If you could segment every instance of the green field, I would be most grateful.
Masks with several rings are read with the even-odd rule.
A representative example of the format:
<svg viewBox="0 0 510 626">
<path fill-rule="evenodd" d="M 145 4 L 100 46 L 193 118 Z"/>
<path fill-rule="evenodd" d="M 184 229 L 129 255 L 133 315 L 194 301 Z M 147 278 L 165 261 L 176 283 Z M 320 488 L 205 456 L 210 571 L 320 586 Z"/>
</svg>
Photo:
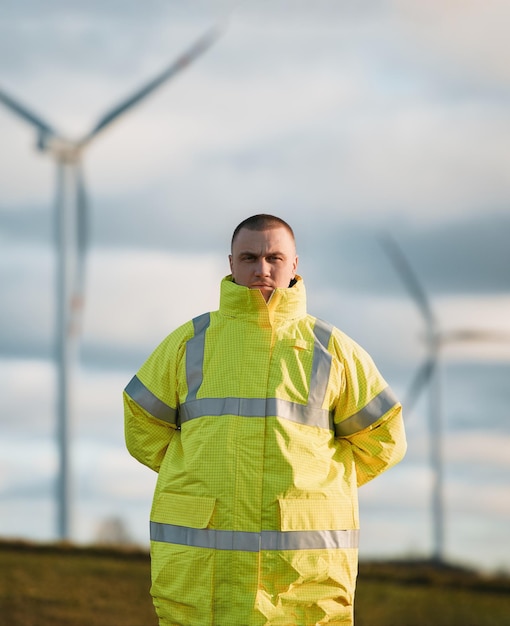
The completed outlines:
<svg viewBox="0 0 510 626">
<path fill-rule="evenodd" d="M 150 573 L 149 557 L 146 552 L 56 545 L 40 545 L 0 542 L 0 626 L 158 626 L 149 595 Z M 483 576 L 460 568 L 440 567 L 424 562 L 365 563 L 360 564 L 356 601 L 356 626 L 510 626 L 510 577 Z"/>
</svg>

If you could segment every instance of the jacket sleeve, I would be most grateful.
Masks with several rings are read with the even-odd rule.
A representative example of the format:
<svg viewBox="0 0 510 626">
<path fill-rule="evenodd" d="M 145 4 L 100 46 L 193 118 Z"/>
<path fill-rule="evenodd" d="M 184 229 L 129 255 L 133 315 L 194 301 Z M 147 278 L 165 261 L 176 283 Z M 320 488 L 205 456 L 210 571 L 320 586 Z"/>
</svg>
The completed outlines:
<svg viewBox="0 0 510 626">
<path fill-rule="evenodd" d="M 125 389 L 123 394 L 124 404 L 125 428 L 125 439 L 127 448 L 130 454 L 141 463 L 158 472 L 169 444 L 176 431 L 175 426 L 164 422 L 154 417 L 129 396 Z"/>
<path fill-rule="evenodd" d="M 339 359 L 337 369 L 340 392 L 334 414 L 336 436 L 349 443 L 356 468 L 358 486 L 363 485 L 402 460 L 407 448 L 401 405 L 384 379 L 379 372 L 370 356 L 358 345 L 342 335 L 341 345 L 337 353 Z"/>
<path fill-rule="evenodd" d="M 177 433 L 178 424 L 179 370 L 185 343 L 182 339 L 187 327 L 182 327 L 169 336 L 156 348 L 123 391 L 125 427 L 125 441 L 129 453 L 141 463 L 158 472 L 170 442 Z"/>
<path fill-rule="evenodd" d="M 356 467 L 357 482 L 358 486 L 365 484 L 386 470 L 392 467 L 402 460 L 406 451 L 406 441 L 402 415 L 401 405 L 397 404 L 373 425 L 346 438 L 350 443 L 352 452 Z"/>
</svg>

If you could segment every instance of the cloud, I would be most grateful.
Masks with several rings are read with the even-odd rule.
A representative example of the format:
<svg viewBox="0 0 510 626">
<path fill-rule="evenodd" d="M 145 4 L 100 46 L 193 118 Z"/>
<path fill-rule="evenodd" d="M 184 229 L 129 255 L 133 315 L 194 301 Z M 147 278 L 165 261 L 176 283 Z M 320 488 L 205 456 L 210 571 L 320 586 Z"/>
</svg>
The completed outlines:
<svg viewBox="0 0 510 626">
<path fill-rule="evenodd" d="M 95 192 L 103 197 L 122 187 L 129 193 L 168 182 L 167 194 L 177 185 L 182 204 L 193 180 L 198 180 L 219 199 L 227 195 L 238 201 L 247 187 L 262 201 L 272 200 L 300 211 L 313 207 L 328 218 L 339 209 L 350 215 L 363 213 L 371 216 L 387 212 L 429 220 L 479 210 L 482 205 L 501 210 L 509 193 L 505 162 L 508 125 L 505 102 L 482 89 L 452 97 L 452 90 L 459 86 L 454 75 L 445 71 L 445 59 L 429 68 L 413 65 L 413 48 L 404 27 L 412 28 L 396 9 L 378 9 L 369 17 L 366 10 L 357 15 L 342 6 L 343 20 L 331 20 L 332 3 L 324 3 L 310 11 L 302 5 L 293 19 L 282 22 L 277 8 L 266 6 L 239 15 L 225 37 L 173 85 L 167 85 L 91 147 L 87 162 Z M 89 66 L 73 73 L 65 62 L 48 61 L 26 85 L 27 99 L 57 117 L 57 123 L 84 133 L 100 112 L 129 93 L 180 50 L 167 44 L 167 58 L 154 58 L 154 43 L 147 42 L 130 55 L 143 60 L 132 69 L 128 78 L 116 69 L 113 49 L 94 51 L 100 65 L 89 59 Z M 172 29 L 183 39 L 183 15 L 173 23 L 153 25 L 156 39 Z M 63 20 L 52 45 L 69 48 L 67 20 Z M 89 28 L 97 30 L 98 40 L 112 42 L 101 29 L 92 7 Z M 95 49 L 86 39 L 75 45 L 77 50 Z M 161 7 L 153 6 L 152 21 L 160 15 Z M 5 176 L 6 191 L 12 187 L 12 177 Z M 130 36 L 118 28 L 118 39 Z M 136 27 L 127 18 L 127 32 Z M 151 14 L 144 11 L 143 28 Z M 73 84 L 73 89 L 61 89 L 62 84 Z M 57 102 L 52 96 L 57 90 L 61 94 Z M 384 29 L 395 34 L 389 40 Z M 50 24 L 60 24 L 54 15 Z M 20 52 L 17 47 L 9 58 Z"/>
<path fill-rule="evenodd" d="M 50 249 L 46 246 L 32 245 L 26 242 L 12 245 L 5 240 L 2 244 L 2 252 L 0 256 L 0 279 L 4 295 L 0 313 L 0 352 L 34 356 L 47 355 L 51 353 L 55 329 L 54 312 L 55 298 L 53 272 L 54 259 Z"/>
<path fill-rule="evenodd" d="M 390 2 L 352 3 L 288 1 L 244 3 L 234 11 L 226 36 L 195 65 L 109 129 L 86 151 L 84 164 L 91 209 L 91 235 L 81 361 L 75 371 L 76 533 L 88 538 L 100 518 L 121 512 L 142 537 L 154 478 L 123 453 L 120 390 L 157 343 L 180 323 L 218 305 L 218 281 L 226 272 L 231 230 L 247 215 L 263 211 L 281 215 L 295 227 L 311 312 L 335 323 L 367 348 L 400 396 L 425 354 L 421 316 L 376 239 L 381 230 L 389 231 L 400 244 L 423 285 L 444 331 L 468 326 L 508 330 L 509 310 L 508 183 L 508 39 L 503 25 L 509 9 L 504 2 Z M 21 531 L 20 520 L 32 519 L 36 501 L 41 525 L 23 532 L 53 534 L 54 410 L 54 291 L 53 213 L 55 170 L 50 158 L 34 151 L 35 132 L 0 107 L 0 281 L 4 292 L 0 314 L 0 385 L 2 442 L 13 452 L 2 456 L 3 489 L 2 530 Z M 7 0 L 0 29 L 0 84 L 72 137 L 85 133 L 102 113 L 163 68 L 203 30 L 234 7 L 234 2 L 100 2 L 74 3 Z M 496 538 L 507 519 L 498 476 L 506 476 L 508 348 L 502 345 L 445 346 L 442 373 L 452 503 L 465 513 L 455 518 L 456 534 L 472 546 L 490 526 Z M 407 419 L 410 446 L 406 461 L 361 493 L 365 516 L 364 550 L 376 550 L 383 532 L 385 549 L 428 548 L 428 488 L 427 403 L 424 395 Z M 479 521 L 464 489 L 476 472 L 481 484 L 491 485 L 486 502 L 492 520 Z M 29 447 L 43 482 L 31 483 L 18 451 L 29 434 L 33 436 Z M 483 419 L 484 433 L 472 430 Z M 399 509 L 398 533 L 394 512 Z"/>
<path fill-rule="evenodd" d="M 122 237 L 113 233 L 108 246 L 92 248 L 87 261 L 86 302 L 82 324 L 82 356 L 85 362 L 116 367 L 126 361 L 134 365 L 171 330 L 200 313 L 218 308 L 220 279 L 229 272 L 227 258 L 232 224 L 216 223 L 209 234 L 204 230 L 194 232 L 186 217 L 179 222 L 161 213 L 151 214 L 150 210 L 144 213 L 142 221 L 131 224 L 133 240 L 136 227 L 150 241 L 149 231 L 160 241 L 159 249 L 110 247 L 112 243 L 121 243 Z M 300 244 L 300 271 L 307 285 L 310 312 L 335 323 L 391 367 L 400 361 L 419 362 L 425 349 L 422 339 L 425 327 L 418 309 L 374 236 L 372 240 L 360 229 L 331 230 L 323 237 L 316 237 L 298 222 L 296 230 Z M 473 255 L 472 237 L 475 242 L 485 223 L 474 222 L 462 238 L 462 225 L 456 225 L 451 238 L 445 228 L 443 247 L 440 230 L 433 235 L 414 232 L 402 239 L 402 245 L 426 291 L 443 332 L 467 329 L 503 333 L 500 341 L 461 343 L 445 346 L 444 357 L 450 359 L 508 360 L 510 347 L 509 312 L 506 263 L 499 262 L 508 255 L 504 232 L 493 219 L 492 236 L 479 239 L 477 255 Z M 9 241 L 6 236 L 0 261 L 0 279 L 9 295 L 0 311 L 0 349 L 5 354 L 48 357 L 53 353 L 55 330 L 54 252 L 49 247 L 27 241 Z M 457 277 L 456 270 L 461 264 L 468 276 Z M 432 254 L 430 241 L 438 242 Z M 388 330 L 380 334 L 381 324 Z M 439 265 L 444 258 L 444 271 Z"/>
<path fill-rule="evenodd" d="M 171 241 L 179 245 L 168 245 L 169 250 L 126 248 L 92 248 L 87 261 L 86 303 L 82 325 L 82 354 L 85 361 L 115 365 L 127 360 L 134 364 L 174 328 L 204 311 L 217 309 L 219 302 L 219 282 L 228 271 L 227 253 L 230 230 L 222 234 L 224 241 L 212 240 L 202 253 L 197 250 L 172 250 L 187 241 L 197 243 L 193 233 L 170 224 L 159 224 L 163 247 L 166 232 L 172 233 Z M 300 268 L 307 285 L 310 312 L 331 321 L 350 334 L 374 354 L 383 358 L 391 351 L 393 362 L 419 360 L 424 353 L 423 335 L 424 325 L 417 307 L 381 251 L 377 252 L 376 241 L 370 246 L 366 238 L 353 236 L 347 230 L 335 243 L 320 250 L 321 240 L 309 242 L 303 232 L 304 251 L 301 255 Z M 6 354 L 49 356 L 53 352 L 55 299 L 54 286 L 54 258 L 50 248 L 16 243 L 4 246 L 6 254 L 0 257 L 0 279 L 10 294 L 0 312 L 0 349 Z M 446 332 L 467 329 L 510 334 L 509 319 L 510 302 L 505 292 L 506 266 L 497 267 L 502 283 L 498 292 L 497 274 L 490 275 L 491 259 L 497 258 L 497 246 L 486 245 L 479 259 L 486 275 L 478 267 L 480 284 L 477 295 L 474 269 L 471 275 L 471 283 L 461 292 L 453 295 L 454 275 L 447 294 L 438 290 L 450 270 L 448 265 L 441 280 L 431 280 L 429 264 L 447 252 L 440 247 L 416 270 L 425 286 L 441 327 Z M 446 346 L 445 358 L 509 359 L 510 342 L 502 340 Z M 420 246 L 411 240 L 405 247 L 412 250 L 411 261 L 420 260 Z M 488 287 L 484 278 L 492 280 L 494 293 L 484 293 Z M 464 250 L 468 269 L 470 248 Z M 388 330 L 383 336 L 379 330 L 382 324 Z M 500 253 L 504 253 L 504 236 Z"/>
<path fill-rule="evenodd" d="M 444 293 L 453 292 L 506 293 L 510 288 L 510 279 L 506 269 L 510 262 L 510 251 L 506 241 L 510 223 L 510 217 L 502 214 L 491 214 L 490 218 L 486 215 L 480 215 L 425 227 L 419 229 L 415 227 L 409 232 L 405 228 L 396 228 L 394 233 L 415 271 L 427 288 Z"/>
<path fill-rule="evenodd" d="M 147 354 L 174 328 L 206 310 L 216 309 L 219 305 L 219 282 L 228 272 L 227 249 L 222 258 L 214 254 L 178 253 L 133 250 L 127 249 L 110 251 L 105 249 L 91 252 L 88 259 L 86 301 L 82 324 L 82 350 L 84 358 L 112 365 L 122 363 L 127 358 L 129 363 Z M 53 289 L 53 260 L 49 248 L 42 252 L 32 247 L 7 246 L 6 254 L 0 257 L 0 278 L 9 295 L 0 311 L 0 350 L 5 354 L 49 357 L 53 353 L 55 296 Z"/>
<path fill-rule="evenodd" d="M 507 399 L 504 384 L 508 377 L 508 367 L 447 368 L 445 378 L 447 431 L 445 435 L 447 507 L 449 528 L 455 527 L 469 545 L 483 545 L 486 552 L 479 557 L 470 552 L 470 562 L 492 566 L 499 554 L 489 549 L 482 540 L 489 526 L 497 537 L 508 524 L 508 503 L 505 497 L 508 471 L 508 434 L 505 429 Z M 74 534 L 81 541 L 92 541 L 99 521 L 113 514 L 121 517 L 137 540 L 146 544 L 146 528 L 155 475 L 130 458 L 124 446 L 121 391 L 132 374 L 129 363 L 122 371 L 82 367 L 75 373 L 75 412 L 72 423 L 72 467 Z M 3 434 L 0 455 L 1 530 L 3 535 L 23 535 L 48 540 L 54 533 L 54 511 L 53 488 L 56 466 L 53 410 L 54 378 L 51 362 L 0 360 L 1 427 Z M 404 462 L 360 490 L 364 554 L 402 554 L 414 546 L 414 553 L 427 554 L 430 530 L 429 516 L 431 477 L 429 468 L 426 408 L 418 406 L 418 414 L 407 416 L 409 449 Z M 448 548 L 452 554 L 467 559 L 466 544 L 449 537 Z M 481 432 L 472 428 L 488 405 L 495 414 Z M 482 521 L 477 501 L 472 499 L 473 485 L 485 492 Z M 35 529 L 24 521 L 32 519 L 37 510 L 38 525 Z M 38 481 L 34 481 L 33 468 L 37 470 Z M 26 465 L 27 453 L 33 461 Z"/>
<path fill-rule="evenodd" d="M 420 51 L 422 55 L 435 63 L 446 60 L 450 65 L 451 69 L 470 77 L 476 76 L 480 82 L 498 84 L 510 82 L 510 71 L 505 61 L 510 47 L 505 26 L 510 16 L 510 8 L 506 0 L 470 0 L 460 3 L 435 0 L 424 3 L 417 0 L 393 0 L 392 4 L 400 14 L 409 34 L 415 44 L 415 50 Z"/>
<path fill-rule="evenodd" d="M 55 374 L 52 366 L 47 360 L 25 359 L 0 359 L 1 384 L 0 382 L 1 397 L 0 427 L 4 433 L 8 433 L 12 437 L 26 436 L 30 444 L 39 437 L 45 437 L 54 430 L 53 418 L 55 407 L 53 402 L 54 396 Z M 10 447 L 6 445 L 6 454 L 11 455 Z"/>
<path fill-rule="evenodd" d="M 353 221 L 345 220 L 340 217 L 327 222 L 327 227 L 307 230 L 304 215 L 296 219 L 305 249 L 305 258 L 311 282 L 318 283 L 323 287 L 329 283 L 354 292 L 376 293 L 380 296 L 409 297 L 407 289 L 381 244 L 381 237 L 390 234 L 401 249 L 425 292 L 432 299 L 438 295 L 479 293 L 488 296 L 492 294 L 507 294 L 510 288 L 510 281 L 507 269 L 510 265 L 510 250 L 507 244 L 507 233 L 510 229 L 510 217 L 493 213 L 446 220 L 426 225 L 387 215 L 378 220 L 374 217 L 367 225 L 366 220 Z"/>
<path fill-rule="evenodd" d="M 178 326 L 206 310 L 218 309 L 219 303 L 219 281 L 228 271 L 226 253 L 223 261 L 214 255 L 180 254 L 157 252 L 141 252 L 128 249 L 120 252 L 98 251 L 91 259 L 89 279 L 90 299 L 84 323 L 84 339 L 87 350 L 107 361 L 109 351 L 120 355 L 131 350 L 147 356 L 163 338 Z"/>
</svg>

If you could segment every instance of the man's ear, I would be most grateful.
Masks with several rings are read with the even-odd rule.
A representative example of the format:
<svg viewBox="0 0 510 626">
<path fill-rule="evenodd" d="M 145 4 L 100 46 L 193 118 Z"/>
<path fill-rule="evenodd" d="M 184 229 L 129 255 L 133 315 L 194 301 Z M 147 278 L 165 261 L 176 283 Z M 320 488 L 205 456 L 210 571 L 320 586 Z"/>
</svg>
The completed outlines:
<svg viewBox="0 0 510 626">
<path fill-rule="evenodd" d="M 230 253 L 228 256 L 230 269 L 231 273 L 232 275 L 233 273 L 233 269 L 232 256 Z"/>
</svg>

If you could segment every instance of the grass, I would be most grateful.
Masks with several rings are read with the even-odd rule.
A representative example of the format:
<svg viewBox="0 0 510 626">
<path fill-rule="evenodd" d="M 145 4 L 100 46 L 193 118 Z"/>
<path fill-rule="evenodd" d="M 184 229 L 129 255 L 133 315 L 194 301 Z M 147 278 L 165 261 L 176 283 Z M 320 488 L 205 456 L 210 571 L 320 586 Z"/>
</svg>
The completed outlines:
<svg viewBox="0 0 510 626">
<path fill-rule="evenodd" d="M 435 565 L 429 562 L 389 562 L 383 563 L 361 563 L 355 602 L 356 626 L 510 626 L 510 579 L 506 576 L 486 576 L 460 568 Z"/>
<path fill-rule="evenodd" d="M 26 544 L 2 544 L 0 546 L 0 625 L 8 626 L 156 626 L 157 622 L 149 594 L 150 576 L 150 566 L 147 552 L 80 549 L 69 546 L 38 546 Z"/>
<path fill-rule="evenodd" d="M 89 548 L 61 545 L 37 545 L 18 542 L 0 542 L 0 626 L 158 626 L 149 593 L 150 567 L 148 553 L 136 550 Z M 510 578 L 503 576 L 487 577 L 465 569 L 434 565 L 427 562 L 382 562 L 378 563 L 361 563 L 356 596 L 356 626 L 510 626 Z"/>
</svg>

